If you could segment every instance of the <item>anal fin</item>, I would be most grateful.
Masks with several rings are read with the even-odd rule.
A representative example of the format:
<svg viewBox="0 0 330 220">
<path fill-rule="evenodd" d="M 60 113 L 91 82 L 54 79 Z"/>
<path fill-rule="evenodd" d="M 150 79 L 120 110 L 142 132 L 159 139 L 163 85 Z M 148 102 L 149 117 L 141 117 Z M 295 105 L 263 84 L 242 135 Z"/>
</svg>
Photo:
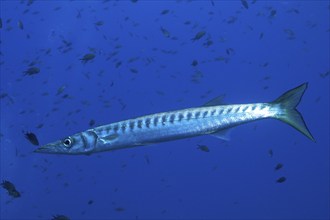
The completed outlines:
<svg viewBox="0 0 330 220">
<path fill-rule="evenodd" d="M 209 134 L 215 137 L 226 141 L 230 141 L 230 137 L 231 129 L 229 128 L 227 129 L 219 130 L 213 133 L 211 133 Z"/>
</svg>

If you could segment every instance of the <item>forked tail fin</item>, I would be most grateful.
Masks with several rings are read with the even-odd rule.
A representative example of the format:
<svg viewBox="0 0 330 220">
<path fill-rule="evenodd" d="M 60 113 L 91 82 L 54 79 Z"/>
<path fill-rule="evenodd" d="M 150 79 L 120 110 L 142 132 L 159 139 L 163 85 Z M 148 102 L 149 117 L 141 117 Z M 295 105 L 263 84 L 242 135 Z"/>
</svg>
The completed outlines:
<svg viewBox="0 0 330 220">
<path fill-rule="evenodd" d="M 280 109 L 278 114 L 274 117 L 288 124 L 293 127 L 306 136 L 311 140 L 315 142 L 315 140 L 310 132 L 307 127 L 301 114 L 296 108 L 298 104 L 299 104 L 304 93 L 307 88 L 307 83 L 305 83 L 295 88 L 288 91 L 271 103 L 275 105 Z"/>
</svg>

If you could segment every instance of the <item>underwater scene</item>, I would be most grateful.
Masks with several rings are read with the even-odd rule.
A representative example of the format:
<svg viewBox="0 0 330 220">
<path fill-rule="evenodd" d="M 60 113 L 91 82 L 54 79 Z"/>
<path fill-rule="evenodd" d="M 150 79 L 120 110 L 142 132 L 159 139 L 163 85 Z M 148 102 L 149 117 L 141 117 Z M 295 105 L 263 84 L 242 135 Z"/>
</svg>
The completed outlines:
<svg viewBox="0 0 330 220">
<path fill-rule="evenodd" d="M 0 219 L 8 220 L 143 219 L 292 219 L 321 220 L 330 218 L 330 117 L 330 21 L 330 2 L 325 0 L 277 1 L 245 0 L 156 0 L 85 0 L 0 0 Z"/>
</svg>

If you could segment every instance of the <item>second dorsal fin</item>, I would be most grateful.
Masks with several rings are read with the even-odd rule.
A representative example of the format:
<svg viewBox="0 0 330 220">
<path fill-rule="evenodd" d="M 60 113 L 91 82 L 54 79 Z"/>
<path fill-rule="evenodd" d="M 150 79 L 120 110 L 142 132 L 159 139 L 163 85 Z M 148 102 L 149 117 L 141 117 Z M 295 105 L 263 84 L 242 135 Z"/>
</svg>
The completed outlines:
<svg viewBox="0 0 330 220">
<path fill-rule="evenodd" d="M 225 97 L 225 94 L 221 94 L 223 95 L 220 95 L 210 100 L 203 105 L 201 106 L 206 107 L 211 106 L 224 105 L 225 103 L 223 101 Z"/>
</svg>

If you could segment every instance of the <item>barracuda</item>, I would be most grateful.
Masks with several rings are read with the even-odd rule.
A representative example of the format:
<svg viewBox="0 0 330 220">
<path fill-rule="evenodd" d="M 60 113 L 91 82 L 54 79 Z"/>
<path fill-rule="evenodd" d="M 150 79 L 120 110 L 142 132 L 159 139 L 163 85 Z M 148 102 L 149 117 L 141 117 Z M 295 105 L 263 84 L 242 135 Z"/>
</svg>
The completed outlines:
<svg viewBox="0 0 330 220">
<path fill-rule="evenodd" d="M 237 104 L 229 105 L 215 105 L 215 101 L 211 102 L 204 106 L 195 108 L 191 108 L 148 115 L 90 129 L 42 146 L 35 150 L 35 152 L 42 153 L 67 154 L 90 154 L 98 152 L 109 151 L 133 147 L 153 144 L 161 142 L 186 138 L 209 134 L 226 140 L 228 139 L 227 132 L 233 127 L 250 122 L 263 119 L 272 118 L 280 120 L 292 126 L 311 140 L 315 142 L 315 140 L 309 131 L 301 115 L 296 108 L 300 101 L 307 87 L 307 82 L 295 88 L 288 91 L 274 101 L 267 103 Z"/>
</svg>

